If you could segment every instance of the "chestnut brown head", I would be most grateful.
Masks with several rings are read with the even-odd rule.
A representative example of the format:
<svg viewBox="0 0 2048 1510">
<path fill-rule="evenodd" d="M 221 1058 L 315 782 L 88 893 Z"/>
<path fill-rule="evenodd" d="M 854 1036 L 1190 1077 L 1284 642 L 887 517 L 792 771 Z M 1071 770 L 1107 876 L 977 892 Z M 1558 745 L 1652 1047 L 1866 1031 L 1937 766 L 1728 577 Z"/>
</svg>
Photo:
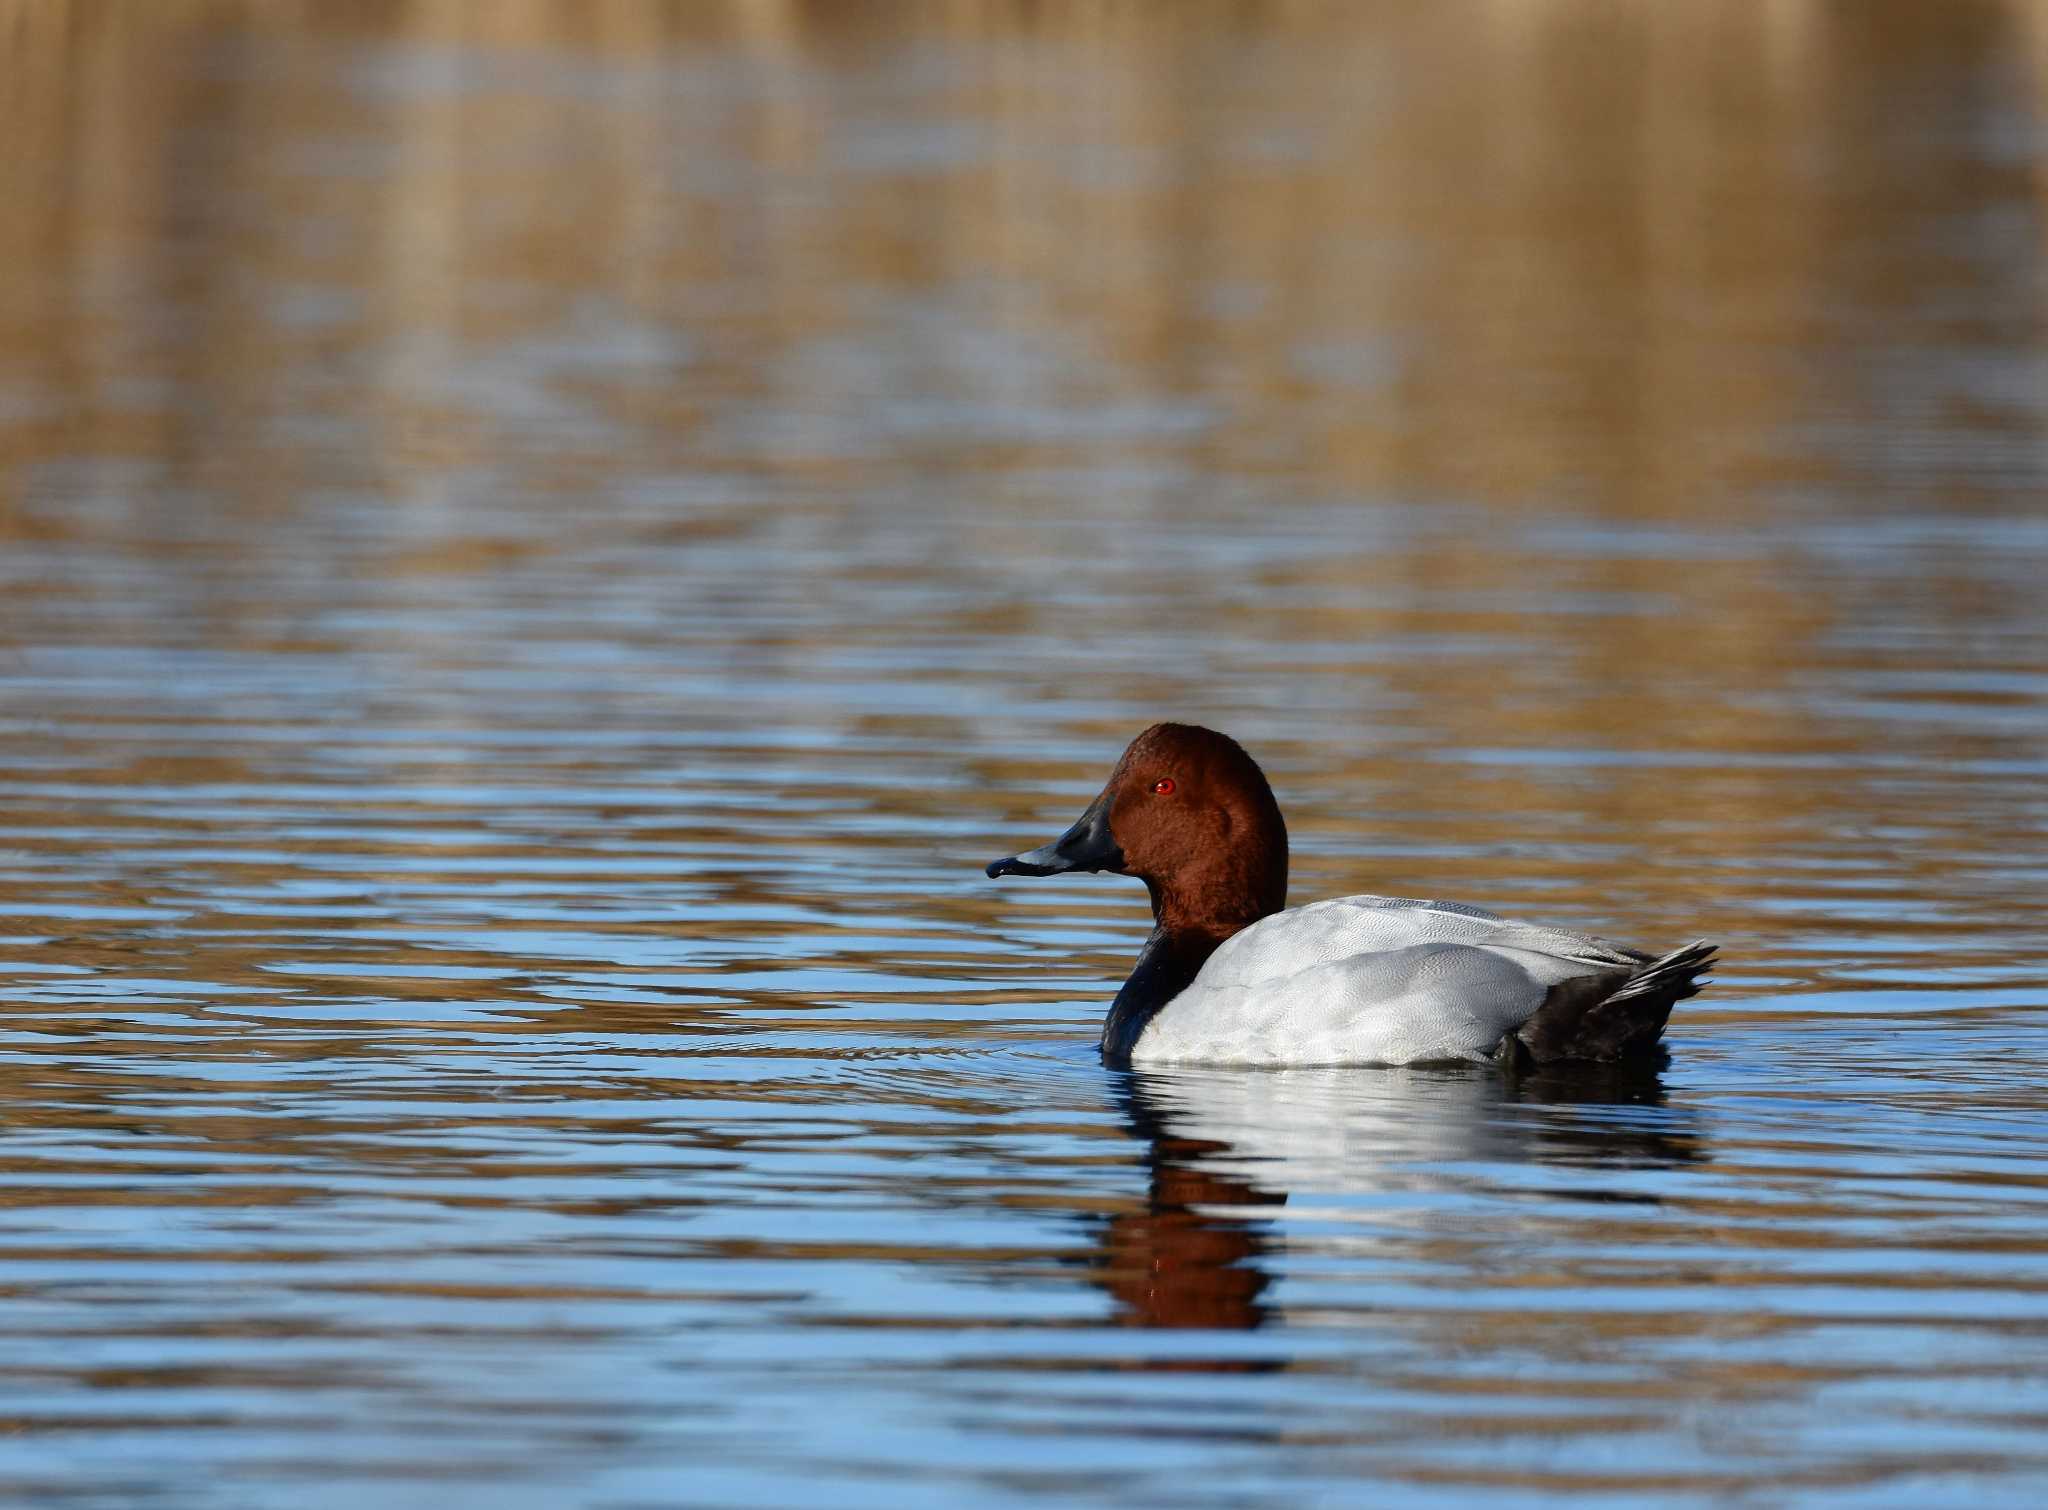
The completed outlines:
<svg viewBox="0 0 2048 1510">
<path fill-rule="evenodd" d="M 1148 728 L 1126 748 L 1103 791 L 1069 830 L 1050 845 L 989 864 L 987 874 L 1049 875 L 1069 871 L 1105 871 L 1136 876 L 1146 881 L 1157 920 L 1165 928 L 1230 933 L 1284 907 L 1288 845 L 1283 818 L 1261 769 L 1237 743 L 1221 733 L 1197 726 L 1166 723 Z"/>
</svg>

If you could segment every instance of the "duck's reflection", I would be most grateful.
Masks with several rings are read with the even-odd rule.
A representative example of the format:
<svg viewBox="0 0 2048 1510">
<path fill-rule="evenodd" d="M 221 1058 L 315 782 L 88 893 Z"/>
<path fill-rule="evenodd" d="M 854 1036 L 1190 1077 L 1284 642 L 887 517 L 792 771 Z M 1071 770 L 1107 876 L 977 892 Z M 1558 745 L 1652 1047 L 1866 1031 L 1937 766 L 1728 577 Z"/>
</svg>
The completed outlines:
<svg viewBox="0 0 2048 1510">
<path fill-rule="evenodd" d="M 1661 1075 L 1653 1070 L 1506 1075 L 1478 1066 L 1439 1070 L 1145 1071 L 1125 1075 L 1119 1088 L 1125 1112 L 1147 1149 L 1148 1193 L 1143 1207 L 1101 1220 L 1094 1263 L 1128 1324 L 1153 1327 L 1250 1330 L 1271 1318 L 1267 1294 L 1277 1273 L 1274 1209 L 1296 1200 L 1329 1199 L 1349 1219 L 1342 1250 L 1356 1260 L 1378 1255 L 1408 1265 L 1426 1256 L 1434 1240 L 1432 1213 L 1490 1189 L 1506 1166 L 1535 1164 L 1587 1171 L 1586 1181 L 1545 1187 L 1552 1197 L 1656 1202 L 1655 1194 L 1615 1192 L 1599 1175 L 1678 1167 L 1702 1158 L 1700 1132 L 1690 1117 L 1667 1110 Z"/>
</svg>

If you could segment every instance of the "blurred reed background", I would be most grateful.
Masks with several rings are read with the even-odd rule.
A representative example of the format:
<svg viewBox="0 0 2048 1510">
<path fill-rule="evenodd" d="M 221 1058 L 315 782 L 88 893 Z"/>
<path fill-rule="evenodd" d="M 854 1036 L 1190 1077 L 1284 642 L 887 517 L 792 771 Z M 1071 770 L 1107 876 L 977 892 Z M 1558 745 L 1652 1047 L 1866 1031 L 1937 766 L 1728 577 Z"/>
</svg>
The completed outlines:
<svg viewBox="0 0 2048 1510">
<path fill-rule="evenodd" d="M 2018 4 L 1228 3 L 0 3 L 0 1103 L 14 1132 L 0 1153 L 0 1490 L 69 1503 L 1050 1503 L 1457 1502 L 2016 1502 L 2047 1472 L 2042 891 L 2048 760 L 2048 7 Z M 1229 728 L 1272 770 L 1296 839 L 1295 900 L 1354 889 L 1455 897 L 1654 944 L 1722 937 L 1724 980 L 1680 1016 L 1666 1076 L 1613 1094 L 1468 1076 L 1110 1077 L 1089 1039 L 1145 925 L 1139 897 L 1111 881 L 987 886 L 977 862 L 1058 830 L 1132 731 L 1169 715 Z"/>
</svg>

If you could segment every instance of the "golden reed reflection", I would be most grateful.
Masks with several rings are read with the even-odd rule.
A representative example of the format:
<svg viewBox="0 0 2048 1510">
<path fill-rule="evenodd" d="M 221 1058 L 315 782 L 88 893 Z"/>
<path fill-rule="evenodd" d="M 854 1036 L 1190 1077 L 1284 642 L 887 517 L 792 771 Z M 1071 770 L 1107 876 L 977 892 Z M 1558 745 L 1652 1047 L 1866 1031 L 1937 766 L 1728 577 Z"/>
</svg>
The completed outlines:
<svg viewBox="0 0 2048 1510">
<path fill-rule="evenodd" d="M 1860 255 L 1900 221 L 1980 199 L 1985 176 L 2039 174 L 2029 159 L 1902 173 L 1886 123 L 1902 97 L 1957 131 L 2024 130 L 2042 117 L 2042 10 L 2031 5 L 1639 7 L 1501 0 L 1437 6 L 979 4 L 855 7 L 740 0 L 730 4 L 393 3 L 340 6 L 8 0 L 6 93 L 5 360 L 59 411 L 4 432 L 10 481 L 57 437 L 110 449 L 162 440 L 163 406 L 136 402 L 136 361 L 225 417 L 264 412 L 280 366 L 360 343 L 378 354 L 341 400 L 377 411 L 388 451 L 456 463 L 491 444 L 491 415 L 397 400 L 439 344 L 507 337 L 551 311 L 514 291 L 611 297 L 634 319 L 683 321 L 740 347 L 756 375 L 850 320 L 875 290 L 961 281 L 998 322 L 1077 343 L 1103 400 L 1196 392 L 1223 411 L 1209 450 L 1240 467 L 1312 472 L 1332 487 L 1523 499 L 1535 488 L 1624 515 L 1759 508 L 1808 469 L 1769 446 L 1781 416 L 1855 403 L 1858 375 L 1802 354 L 1799 333 L 1837 317 L 1845 268 L 1863 305 L 1923 298 L 1940 257 Z M 173 332 L 136 329 L 138 298 L 188 288 L 191 324 Z M 357 296 L 314 330 L 275 296 L 307 285 Z M 896 93 L 908 108 L 889 131 L 871 132 L 858 80 Z M 642 396 L 656 422 L 689 415 Z"/>
</svg>

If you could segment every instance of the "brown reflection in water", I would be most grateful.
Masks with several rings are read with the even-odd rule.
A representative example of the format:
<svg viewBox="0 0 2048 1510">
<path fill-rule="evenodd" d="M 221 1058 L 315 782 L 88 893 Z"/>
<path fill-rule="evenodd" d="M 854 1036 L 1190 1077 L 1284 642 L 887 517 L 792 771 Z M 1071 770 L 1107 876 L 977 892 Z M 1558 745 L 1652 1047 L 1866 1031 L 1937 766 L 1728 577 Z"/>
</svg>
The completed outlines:
<svg viewBox="0 0 2048 1510">
<path fill-rule="evenodd" d="M 1120 1303 L 1123 1322 L 1147 1327 L 1252 1330 L 1266 1323 L 1269 1313 L 1261 1298 L 1273 1278 L 1264 1260 L 1270 1248 L 1262 1223 L 1235 1213 L 1285 1205 L 1288 1192 L 1262 1190 L 1247 1182 L 1203 1169 L 1202 1158 L 1230 1152 L 1228 1143 L 1177 1136 L 1135 1078 L 1125 1086 L 1125 1105 L 1135 1134 L 1145 1141 L 1148 1188 L 1145 1206 L 1110 1217 L 1097 1237 L 1099 1282 Z M 1273 1365 L 1257 1360 L 1201 1360 L 1185 1364 L 1193 1371 L 1260 1371 Z"/>
</svg>

